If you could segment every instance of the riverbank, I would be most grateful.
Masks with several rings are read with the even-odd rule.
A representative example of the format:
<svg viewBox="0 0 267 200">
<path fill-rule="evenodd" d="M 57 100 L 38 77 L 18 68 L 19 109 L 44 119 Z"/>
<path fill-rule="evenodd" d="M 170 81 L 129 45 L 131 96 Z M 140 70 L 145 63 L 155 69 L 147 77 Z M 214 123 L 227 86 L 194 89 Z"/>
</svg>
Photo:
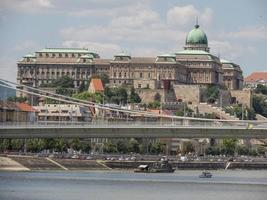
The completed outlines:
<svg viewBox="0 0 267 200">
<path fill-rule="evenodd" d="M 94 160 L 66 159 L 52 158 L 44 157 L 26 156 L 12 155 L 8 155 L 5 157 L 0 157 L 0 170 L 15 171 L 41 170 L 110 170 L 114 169 L 119 170 L 132 170 L 136 168 L 140 165 L 146 165 L 152 163 L 156 161 L 116 161 Z M 172 163 L 173 167 L 177 170 L 208 170 L 231 169 L 267 169 L 267 161 L 257 162 L 200 162 L 194 161 L 182 162 L 174 161 L 170 163 Z"/>
</svg>

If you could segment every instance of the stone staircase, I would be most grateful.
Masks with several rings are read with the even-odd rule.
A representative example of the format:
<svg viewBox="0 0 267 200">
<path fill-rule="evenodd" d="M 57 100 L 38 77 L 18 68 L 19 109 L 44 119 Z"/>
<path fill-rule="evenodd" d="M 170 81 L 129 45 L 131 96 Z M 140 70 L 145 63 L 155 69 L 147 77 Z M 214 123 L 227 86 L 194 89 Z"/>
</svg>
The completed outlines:
<svg viewBox="0 0 267 200">
<path fill-rule="evenodd" d="M 219 118 L 227 120 L 238 120 L 240 119 L 236 117 L 231 115 L 228 113 L 227 113 L 219 107 L 213 106 L 209 104 L 205 103 L 201 103 L 197 105 L 197 106 L 199 113 L 203 114 L 208 113 L 210 114 L 213 113 L 215 114 L 217 118 Z M 194 108 L 190 108 L 194 110 L 196 109 Z"/>
<path fill-rule="evenodd" d="M 166 91 L 164 91 L 164 102 L 177 102 L 175 93 L 173 89 Z"/>
</svg>

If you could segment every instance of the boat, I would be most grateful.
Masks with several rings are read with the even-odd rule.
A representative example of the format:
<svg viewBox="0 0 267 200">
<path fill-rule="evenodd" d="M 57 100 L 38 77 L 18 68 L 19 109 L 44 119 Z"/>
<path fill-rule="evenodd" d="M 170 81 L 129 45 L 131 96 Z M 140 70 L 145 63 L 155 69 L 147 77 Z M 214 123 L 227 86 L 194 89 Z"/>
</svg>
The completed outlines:
<svg viewBox="0 0 267 200">
<path fill-rule="evenodd" d="M 139 165 L 137 169 L 134 170 L 134 172 L 141 173 L 171 173 L 175 171 L 175 170 L 170 163 L 166 160 L 163 161 L 157 162 L 156 162 L 150 165 Z"/>
<path fill-rule="evenodd" d="M 211 178 L 212 176 L 212 174 L 211 173 L 207 171 L 203 171 L 199 176 L 199 178 Z"/>
</svg>

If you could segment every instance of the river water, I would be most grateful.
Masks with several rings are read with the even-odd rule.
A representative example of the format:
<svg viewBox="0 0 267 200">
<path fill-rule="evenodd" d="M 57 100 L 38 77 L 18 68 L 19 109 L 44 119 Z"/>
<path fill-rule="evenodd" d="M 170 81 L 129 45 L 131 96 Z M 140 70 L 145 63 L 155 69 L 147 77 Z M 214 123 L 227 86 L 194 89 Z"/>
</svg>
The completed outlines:
<svg viewBox="0 0 267 200">
<path fill-rule="evenodd" d="M 59 171 L 4 172 L 0 172 L 0 200 L 78 200 L 82 200 L 86 199 L 91 200 L 163 200 L 184 200 L 207 200 L 211 199 L 222 200 L 228 200 L 232 199 L 237 200 L 267 200 L 267 170 L 251 170 L 247 171 L 243 170 L 211 171 L 214 177 L 210 179 L 201 179 L 197 177 L 202 171 L 187 171 L 181 170 L 168 174 L 147 174 L 135 173 L 127 171 L 97 171 L 77 172 L 69 171 L 65 172 Z"/>
</svg>

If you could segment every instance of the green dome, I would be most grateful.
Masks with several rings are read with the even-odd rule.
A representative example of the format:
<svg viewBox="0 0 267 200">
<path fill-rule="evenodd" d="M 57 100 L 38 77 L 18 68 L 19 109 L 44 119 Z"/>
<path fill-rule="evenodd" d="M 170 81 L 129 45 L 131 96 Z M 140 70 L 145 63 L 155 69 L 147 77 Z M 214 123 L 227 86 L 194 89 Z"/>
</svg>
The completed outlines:
<svg viewBox="0 0 267 200">
<path fill-rule="evenodd" d="M 207 45 L 208 45 L 208 42 L 207 37 L 205 33 L 205 32 L 200 29 L 199 30 L 199 25 L 195 25 L 195 28 L 189 32 L 186 38 L 186 45 L 202 44 Z"/>
</svg>

